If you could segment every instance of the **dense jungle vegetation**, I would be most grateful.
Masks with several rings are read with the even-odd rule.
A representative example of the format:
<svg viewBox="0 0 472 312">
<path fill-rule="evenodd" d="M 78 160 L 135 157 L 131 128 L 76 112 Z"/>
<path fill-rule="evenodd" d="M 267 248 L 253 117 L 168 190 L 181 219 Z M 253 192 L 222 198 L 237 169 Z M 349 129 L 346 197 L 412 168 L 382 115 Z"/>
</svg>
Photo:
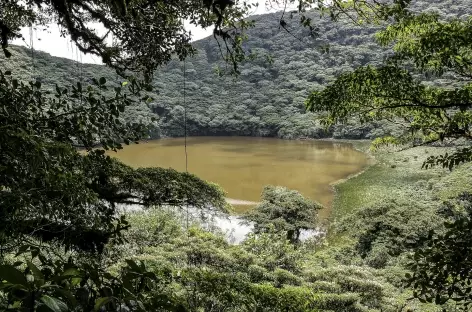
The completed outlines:
<svg viewBox="0 0 472 312">
<path fill-rule="evenodd" d="M 245 42 L 239 31 L 251 25 L 241 19 L 250 8 L 221 1 L 181 1 L 173 3 L 154 1 L 54 1 L 37 0 L 30 2 L 0 2 L 0 36 L 3 53 L 0 74 L 0 311 L 358 311 L 468 311 L 472 302 L 471 270 L 472 161 L 471 134 L 472 21 L 467 1 L 387 1 L 381 4 L 367 1 L 333 1 L 320 21 L 318 12 L 306 14 L 310 2 L 300 1 L 299 16 L 280 20 L 280 14 L 259 15 Z M 261 203 L 245 217 L 257 223 L 254 232 L 240 245 L 230 245 L 220 231 L 204 229 L 197 219 L 187 217 L 185 206 L 214 213 L 228 213 L 222 188 L 192 175 L 161 168 L 132 168 L 104 153 L 151 136 L 182 136 L 184 108 L 181 89 L 186 74 L 189 134 L 300 137 L 373 138 L 375 143 L 353 142 L 356 147 L 372 155 L 376 162 L 364 172 L 338 185 L 327 237 L 299 241 L 300 230 L 316 226 L 319 204 L 279 185 L 264 188 Z M 50 19 L 61 26 L 80 50 L 102 58 L 107 67 L 87 65 L 8 45 L 23 25 L 46 23 Z M 210 38 L 198 42 L 196 55 L 181 21 L 214 28 L 215 37 L 223 39 L 223 51 Z M 121 45 L 109 47 L 84 21 L 99 21 L 107 27 Z M 240 76 L 218 75 L 220 69 L 239 70 Z M 143 210 L 132 212 L 121 209 L 128 204 L 141 206 Z M 175 59 L 188 57 L 185 65 Z"/>
<path fill-rule="evenodd" d="M 360 124 L 354 117 L 349 124 L 334 125 L 327 129 L 310 113 L 305 113 L 305 102 L 311 91 L 320 89 L 340 74 L 351 71 L 359 66 L 381 64 L 391 52 L 375 43 L 373 34 L 380 28 L 369 25 L 355 26 L 347 20 L 333 23 L 329 17 L 320 18 L 317 12 L 307 14 L 316 27 L 316 37 L 311 37 L 309 29 L 299 24 L 296 17 L 292 20 L 288 19 L 290 33 L 279 26 L 280 13 L 251 16 L 256 26 L 247 31 L 248 40 L 244 44 L 252 54 L 252 58 L 241 65 L 239 77 L 219 76 L 217 69 L 227 67 L 222 60 L 218 46 L 212 37 L 194 42 L 198 54 L 187 59 L 185 66 L 188 135 L 221 135 L 266 136 L 290 139 L 301 137 L 322 138 L 370 139 L 389 134 L 397 134 L 403 130 L 395 124 L 382 121 Z M 95 77 L 105 77 L 110 82 L 116 82 L 120 79 L 111 69 L 53 57 L 45 53 L 35 52 L 33 61 L 30 49 L 20 48 L 11 50 L 16 57 L 7 63 L 0 57 L 0 63 L 24 79 L 40 79 L 43 85 L 52 87 L 56 84 L 74 83 L 81 79 L 87 81 Z M 151 134 L 152 138 L 167 136 L 183 136 L 184 105 L 183 101 L 184 73 L 184 63 L 175 59 L 157 71 L 152 83 L 157 94 L 151 105 L 151 111 L 158 115 L 157 127 Z M 458 17 L 471 15 L 467 1 L 439 1 L 417 1 L 414 5 L 417 10 L 438 12 L 443 17 Z M 132 120 L 149 122 L 152 117 L 147 106 L 143 104 L 128 108 L 126 114 Z M 452 86 L 456 82 L 443 78 L 435 79 L 437 84 Z"/>
</svg>

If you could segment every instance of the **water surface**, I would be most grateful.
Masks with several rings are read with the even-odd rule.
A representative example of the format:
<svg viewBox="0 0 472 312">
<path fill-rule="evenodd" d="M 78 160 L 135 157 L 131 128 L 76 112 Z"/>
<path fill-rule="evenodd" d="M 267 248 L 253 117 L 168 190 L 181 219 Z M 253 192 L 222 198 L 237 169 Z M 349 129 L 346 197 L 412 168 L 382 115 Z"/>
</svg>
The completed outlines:
<svg viewBox="0 0 472 312">
<path fill-rule="evenodd" d="M 306 196 L 319 202 L 328 208 L 334 196 L 330 184 L 362 170 L 367 164 L 367 159 L 364 154 L 353 149 L 349 144 L 326 141 L 296 141 L 267 138 L 235 137 L 192 137 L 187 139 L 188 171 L 204 179 L 217 183 L 225 189 L 234 203 L 245 201 L 235 207 L 238 212 L 251 208 L 250 203 L 259 201 L 261 192 L 264 186 L 269 184 L 280 185 L 297 190 Z M 184 138 L 174 138 L 153 141 L 128 146 L 113 155 L 132 167 L 147 167 L 158 166 L 166 168 L 170 167 L 180 171 L 185 171 Z M 327 216 L 329 209 L 320 214 Z"/>
</svg>

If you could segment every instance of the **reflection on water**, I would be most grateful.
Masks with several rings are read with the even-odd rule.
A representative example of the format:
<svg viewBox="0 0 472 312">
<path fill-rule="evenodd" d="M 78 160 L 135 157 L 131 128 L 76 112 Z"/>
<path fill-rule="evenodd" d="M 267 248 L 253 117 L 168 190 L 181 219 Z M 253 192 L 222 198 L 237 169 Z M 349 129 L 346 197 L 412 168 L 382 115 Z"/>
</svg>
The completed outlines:
<svg viewBox="0 0 472 312">
<path fill-rule="evenodd" d="M 240 200 L 258 202 L 264 184 L 281 185 L 300 191 L 304 195 L 316 200 L 326 206 L 330 205 L 333 195 L 330 184 L 351 174 L 359 172 L 368 163 L 365 155 L 355 150 L 348 144 L 337 143 L 326 141 L 294 141 L 266 138 L 234 137 L 192 137 L 187 139 L 188 161 L 188 170 L 202 178 L 220 184 L 228 193 L 228 197 Z M 136 145 L 125 146 L 123 150 L 112 154 L 127 164 L 136 167 L 147 167 L 158 166 L 166 168 L 170 167 L 183 172 L 185 167 L 184 138 L 176 138 L 153 141 Z M 242 211 L 252 207 L 247 205 L 235 207 L 238 211 Z M 321 213 L 327 215 L 328 211 Z"/>
<path fill-rule="evenodd" d="M 228 215 L 226 214 L 208 210 L 204 211 L 193 207 L 180 208 L 176 207 L 167 206 L 160 208 L 164 209 L 173 216 L 176 220 L 180 220 L 183 226 L 188 226 L 197 225 L 209 231 L 223 234 L 230 244 L 240 244 L 246 239 L 249 233 L 253 232 L 254 228 L 254 224 L 244 219 L 240 216 Z M 300 240 L 303 241 L 312 238 L 320 237 L 326 233 L 321 228 L 317 230 L 302 230 L 300 234 Z M 118 207 L 122 212 L 133 213 L 142 213 L 146 214 L 150 210 L 143 210 L 142 206 L 136 205 L 119 205 Z"/>
</svg>

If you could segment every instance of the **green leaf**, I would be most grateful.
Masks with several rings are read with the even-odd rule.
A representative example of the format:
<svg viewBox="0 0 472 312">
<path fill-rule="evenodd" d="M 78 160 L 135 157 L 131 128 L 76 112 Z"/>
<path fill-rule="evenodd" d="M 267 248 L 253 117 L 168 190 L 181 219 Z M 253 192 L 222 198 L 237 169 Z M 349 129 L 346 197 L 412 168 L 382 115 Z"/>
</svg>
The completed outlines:
<svg viewBox="0 0 472 312">
<path fill-rule="evenodd" d="M 27 280 L 23 273 L 15 268 L 14 266 L 8 265 L 4 265 L 0 266 L 0 279 L 5 280 L 10 283 L 15 284 L 21 285 L 26 287 L 28 285 Z"/>
<path fill-rule="evenodd" d="M 110 302 L 111 302 L 112 298 L 110 297 L 101 297 L 103 298 L 98 298 L 95 303 L 94 307 L 94 311 L 99 311 L 101 308 L 103 306 Z"/>
<path fill-rule="evenodd" d="M 141 272 L 141 268 L 139 267 L 135 261 L 128 259 L 126 260 L 125 260 L 129 267 L 135 272 Z"/>
<path fill-rule="evenodd" d="M 29 296 L 30 294 L 30 292 L 26 290 L 20 288 L 18 288 L 22 286 L 18 285 L 12 286 L 10 284 L 9 292 L 13 297 L 13 298 L 22 300 Z"/>
<path fill-rule="evenodd" d="M 123 83 L 121 84 L 123 87 L 127 85 L 129 83 L 127 81 L 123 81 L 125 82 L 121 82 Z"/>
<path fill-rule="evenodd" d="M 48 308 L 55 312 L 61 312 L 68 311 L 67 305 L 62 301 L 56 298 L 51 297 L 47 295 L 43 295 L 40 299 L 40 301 L 44 303 Z"/>
<path fill-rule="evenodd" d="M 63 289 L 58 289 L 57 291 L 62 297 L 67 299 L 68 302 L 74 306 L 78 305 L 77 304 L 77 301 L 70 291 Z"/>
<path fill-rule="evenodd" d="M 40 255 L 40 250 L 39 248 L 35 248 L 31 250 L 31 255 L 33 259 L 37 257 L 38 257 L 39 253 Z M 41 258 L 40 256 L 40 260 L 41 262 Z M 42 263 L 44 263 L 43 260 Z"/>
<path fill-rule="evenodd" d="M 81 276 L 81 274 L 79 270 L 75 268 L 69 268 L 63 272 L 62 275 L 63 276 L 72 276 L 77 277 Z"/>
<path fill-rule="evenodd" d="M 77 277 L 73 277 L 75 278 L 72 278 L 71 284 L 74 286 L 77 286 L 82 280 L 82 278 Z"/>
<path fill-rule="evenodd" d="M 42 285 L 44 282 L 44 276 L 40 270 L 30 261 L 27 261 L 27 265 L 33 274 L 35 281 L 36 282 L 40 282 L 39 285 Z"/>
</svg>

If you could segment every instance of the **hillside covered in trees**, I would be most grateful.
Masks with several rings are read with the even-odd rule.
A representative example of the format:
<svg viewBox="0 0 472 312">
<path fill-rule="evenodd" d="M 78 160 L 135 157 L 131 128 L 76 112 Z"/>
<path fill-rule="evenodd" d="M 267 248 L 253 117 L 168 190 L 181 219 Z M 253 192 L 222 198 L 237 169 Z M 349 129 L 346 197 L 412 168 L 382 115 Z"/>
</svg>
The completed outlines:
<svg viewBox="0 0 472 312">
<path fill-rule="evenodd" d="M 200 53 L 184 62 L 171 61 L 171 56 L 184 59 L 192 48 L 182 23 L 192 18 L 196 26 L 212 26 L 216 34 L 225 34 L 222 26 L 240 23 L 246 7 L 230 6 L 221 1 L 169 1 L 35 0 L 36 7 L 28 6 L 29 2 L 0 1 L 0 39 L 3 55 L 0 71 L 0 286 L 0 311 L 65 312 L 69 311 L 268 312 L 410 312 L 471 311 L 472 301 L 472 194 L 472 21 L 467 1 L 417 1 L 411 8 L 408 0 L 374 1 L 366 9 L 364 0 L 331 0 L 328 10 L 335 15 L 347 5 L 351 12 L 376 15 L 378 45 L 373 42 L 375 27 L 312 17 L 317 36 L 310 38 L 307 28 L 297 27 L 297 18 L 279 30 L 280 14 L 258 16 L 244 48 L 253 53 L 253 60 L 240 64 L 240 77 L 218 76 L 214 67 L 223 66 L 216 43 L 208 39 L 194 43 Z M 350 141 L 357 149 L 370 154 L 375 162 L 359 174 L 337 184 L 326 234 L 302 240 L 301 232 L 325 226 L 318 219 L 319 204 L 284 186 L 265 186 L 259 204 L 243 217 L 255 223 L 252 232 L 239 244 L 231 245 L 220 230 L 202 224 L 190 211 L 205 215 L 229 213 L 225 190 L 190 173 L 156 167 L 132 167 L 106 153 L 146 138 L 183 135 L 183 119 L 187 117 L 190 135 L 262 135 L 288 138 L 322 136 L 368 138 L 401 130 L 385 122 L 403 120 L 411 133 L 373 140 L 375 147 L 384 144 L 383 149 L 372 149 L 368 141 Z M 76 47 L 101 57 L 108 67 L 86 65 L 7 44 L 19 36 L 19 30 L 30 25 L 43 26 L 49 16 L 70 36 Z M 100 21 L 123 45 L 110 48 L 87 23 Z M 433 146 L 444 140 L 465 142 L 463 146 Z M 124 67 L 141 78 L 153 73 L 155 80 L 125 76 Z M 318 123 L 320 117 L 332 126 L 326 133 Z M 240 42 L 237 33 L 226 37 Z M 308 170 L 302 174 L 318 176 Z"/>
<path fill-rule="evenodd" d="M 185 71 L 185 103 L 187 107 L 187 130 L 189 135 L 217 135 L 264 136 L 287 138 L 301 137 L 318 138 L 330 137 L 355 139 L 376 137 L 399 132 L 401 128 L 389 122 L 378 122 L 361 125 L 354 119 L 349 124 L 332 126 L 328 130 L 314 118 L 314 113 L 305 113 L 305 101 L 311 91 L 320 89 L 340 74 L 368 64 L 380 65 L 392 51 L 378 47 L 373 37 L 377 28 L 370 25 L 354 26 L 351 20 L 334 22 L 327 17 L 320 18 L 319 13 L 310 13 L 315 29 L 314 36 L 310 36 L 310 30 L 300 25 L 296 14 L 291 20 L 287 12 L 285 18 L 288 22 L 287 31 L 279 26 L 281 12 L 250 17 L 255 21 L 255 27 L 248 30 L 245 48 L 252 54 L 252 58 L 241 65 L 239 76 L 220 76 L 217 69 L 225 66 L 220 49 L 212 36 L 194 43 L 198 53 L 184 62 L 174 60 L 156 72 L 153 83 L 156 91 L 155 99 L 148 107 L 143 104 L 127 109 L 125 116 L 132 120 L 150 123 L 154 113 L 158 115 L 156 130 L 151 133 L 152 138 L 167 136 L 184 136 L 184 67 Z M 40 78 L 43 84 L 52 87 L 56 84 L 62 85 L 96 77 L 106 77 L 109 83 L 118 82 L 119 78 L 112 70 L 104 66 L 80 64 L 71 60 L 53 57 L 43 52 L 32 52 L 25 48 L 15 48 L 15 59 L 4 66 L 26 79 Z M 471 10 L 466 1 L 415 1 L 414 6 L 416 10 L 438 12 L 442 17 L 469 16 Z M 448 86 L 452 83 L 446 79 L 438 79 L 435 83 Z M 5 62 L 1 56 L 0 63 Z"/>
</svg>

